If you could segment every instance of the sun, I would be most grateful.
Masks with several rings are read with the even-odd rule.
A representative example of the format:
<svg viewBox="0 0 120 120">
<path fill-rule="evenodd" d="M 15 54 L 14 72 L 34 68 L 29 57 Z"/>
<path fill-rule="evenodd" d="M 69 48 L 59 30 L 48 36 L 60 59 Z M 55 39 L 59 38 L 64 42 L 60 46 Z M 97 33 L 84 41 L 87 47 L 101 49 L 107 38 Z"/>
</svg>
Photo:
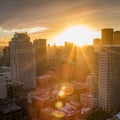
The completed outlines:
<svg viewBox="0 0 120 120">
<path fill-rule="evenodd" d="M 86 26 L 78 25 L 74 26 L 73 26 L 66 29 L 65 30 L 54 37 L 52 39 L 51 43 L 54 43 L 58 45 L 64 45 L 64 42 L 69 41 L 67 42 L 71 42 L 79 46 L 86 44 L 91 44 L 93 43 L 93 39 L 97 37 L 98 36 L 99 36 L 97 32 L 96 32 L 90 28 Z"/>
</svg>

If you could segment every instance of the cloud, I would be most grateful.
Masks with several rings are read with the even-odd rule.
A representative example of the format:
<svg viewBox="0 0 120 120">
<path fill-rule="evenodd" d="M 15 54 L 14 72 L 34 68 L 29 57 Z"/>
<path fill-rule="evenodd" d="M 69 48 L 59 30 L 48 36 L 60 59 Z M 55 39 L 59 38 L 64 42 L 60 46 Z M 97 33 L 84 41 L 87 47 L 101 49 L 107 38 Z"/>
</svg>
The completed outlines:
<svg viewBox="0 0 120 120">
<path fill-rule="evenodd" d="M 0 18 L 1 16 L 0 23 L 0 27 L 7 30 L 17 29 L 24 28 L 35 28 L 41 26 L 45 27 L 46 28 L 53 28 L 53 29 L 59 26 L 63 27 L 65 24 L 74 23 L 80 23 L 81 21 L 95 26 L 98 27 L 101 25 L 105 26 L 107 24 L 111 24 L 112 20 L 113 22 L 113 26 L 115 25 L 116 27 L 116 23 L 119 22 L 120 16 L 119 17 L 120 5 L 120 1 L 116 0 L 68 0 L 0 0 Z M 111 20 L 109 19 L 112 18 Z"/>
</svg>

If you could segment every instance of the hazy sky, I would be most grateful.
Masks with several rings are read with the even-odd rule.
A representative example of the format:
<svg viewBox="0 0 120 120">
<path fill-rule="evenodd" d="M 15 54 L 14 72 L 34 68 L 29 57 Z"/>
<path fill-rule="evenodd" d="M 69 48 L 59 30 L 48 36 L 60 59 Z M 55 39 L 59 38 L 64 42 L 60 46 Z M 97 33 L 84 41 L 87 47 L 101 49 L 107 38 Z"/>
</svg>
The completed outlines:
<svg viewBox="0 0 120 120">
<path fill-rule="evenodd" d="M 45 35 L 48 35 L 53 34 L 56 32 L 58 32 L 63 29 L 67 26 L 79 24 L 84 24 L 89 26 L 96 30 L 100 30 L 104 27 L 112 27 L 117 30 L 119 30 L 120 28 L 120 0 L 0 0 L 0 38 L 2 38 L 11 35 L 15 30 L 22 29 L 27 28 L 25 29 L 34 28 L 38 27 L 39 32 L 41 27 L 43 29 L 41 30 L 46 30 Z"/>
</svg>

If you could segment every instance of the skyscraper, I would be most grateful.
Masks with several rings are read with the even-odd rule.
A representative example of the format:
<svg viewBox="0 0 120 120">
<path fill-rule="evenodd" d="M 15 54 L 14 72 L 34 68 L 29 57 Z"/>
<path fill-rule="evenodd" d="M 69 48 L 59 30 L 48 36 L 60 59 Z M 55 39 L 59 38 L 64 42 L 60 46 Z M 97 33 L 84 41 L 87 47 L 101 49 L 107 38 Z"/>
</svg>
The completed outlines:
<svg viewBox="0 0 120 120">
<path fill-rule="evenodd" d="M 102 41 L 102 45 L 113 45 L 113 29 L 111 28 L 104 28 L 106 29 L 102 29 L 102 37 L 101 35 L 102 39 L 101 37 Z"/>
<path fill-rule="evenodd" d="M 35 54 L 36 65 L 37 71 L 37 76 L 43 75 L 45 73 L 46 69 L 46 39 L 38 39 L 34 40 Z"/>
<path fill-rule="evenodd" d="M 120 45 L 120 31 L 115 31 L 114 34 L 114 45 Z"/>
<path fill-rule="evenodd" d="M 10 52 L 9 47 L 4 47 L 3 50 L 3 56 L 2 65 L 5 66 L 10 66 Z"/>
<path fill-rule="evenodd" d="M 115 110 L 115 111 L 120 110 L 120 46 L 104 46 L 103 48 L 102 46 L 102 50 L 99 53 L 99 62 L 97 70 L 98 68 L 98 107 L 104 108 L 103 109 L 108 111 Z"/>
<path fill-rule="evenodd" d="M 35 54 L 32 43 L 30 42 L 30 38 L 27 33 L 15 33 L 13 38 L 12 39 L 12 40 L 9 45 L 10 45 L 10 59 L 11 73 L 11 77 L 13 81 L 18 81 L 22 83 L 23 83 L 23 88 L 26 89 L 31 89 L 35 88 L 36 84 L 36 79 L 35 62 Z"/>
<path fill-rule="evenodd" d="M 100 107 L 104 110 L 110 111 L 113 110 L 115 111 L 120 110 L 120 90 L 120 53 L 119 36 L 119 32 L 114 32 L 113 34 L 113 29 L 108 29 L 104 28 L 106 29 L 102 29 L 102 46 L 98 49 L 94 51 L 95 59 L 94 58 L 95 64 L 95 75 L 94 79 L 93 84 L 94 105 L 96 107 Z M 96 45 L 93 46 L 96 47 Z"/>
</svg>

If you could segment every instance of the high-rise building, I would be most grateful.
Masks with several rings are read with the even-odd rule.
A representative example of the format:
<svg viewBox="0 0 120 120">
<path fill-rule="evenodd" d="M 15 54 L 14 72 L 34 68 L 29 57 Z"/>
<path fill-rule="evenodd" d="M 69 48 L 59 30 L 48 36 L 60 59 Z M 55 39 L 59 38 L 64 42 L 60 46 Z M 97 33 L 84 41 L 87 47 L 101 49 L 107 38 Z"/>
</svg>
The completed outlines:
<svg viewBox="0 0 120 120">
<path fill-rule="evenodd" d="M 94 105 L 93 103 L 94 107 L 98 106 L 98 72 L 99 68 L 98 70 L 99 62 L 99 53 L 101 49 L 101 39 L 96 38 L 96 40 L 95 38 L 93 42 L 94 44 L 94 71 L 95 69 L 94 74 L 94 78 L 92 82 L 93 83 L 93 87 L 92 91 L 94 98 L 93 96 Z"/>
<path fill-rule="evenodd" d="M 7 90 L 6 81 L 4 80 L 0 80 L 0 99 L 8 98 L 7 97 Z M 1 75 L 1 74 L 0 73 L 0 75 Z"/>
<path fill-rule="evenodd" d="M 96 96 L 98 97 L 97 100 L 98 104 L 97 105 L 103 109 L 108 111 L 115 110 L 115 111 L 120 110 L 120 46 L 103 46 L 101 50 L 98 55 L 99 56 L 97 62 L 98 60 L 96 71 L 97 72 L 96 76 L 98 81 L 97 82 L 98 91 Z"/>
<path fill-rule="evenodd" d="M 47 51 L 46 46 L 46 39 L 37 39 L 35 40 L 34 40 L 35 54 L 36 65 L 37 71 L 37 76 L 43 75 L 45 73 L 46 69 L 46 49 Z"/>
<path fill-rule="evenodd" d="M 104 28 L 106 29 L 102 29 L 101 40 L 102 38 L 102 45 L 113 45 L 113 29 L 111 28 Z"/>
<path fill-rule="evenodd" d="M 12 40 L 9 45 L 10 45 L 10 57 L 11 73 L 11 79 L 14 81 L 18 81 L 22 83 L 23 84 L 23 88 L 27 90 L 30 89 L 32 89 L 36 87 L 36 70 L 35 66 L 36 68 L 35 61 L 35 53 L 32 43 L 30 42 L 30 38 L 27 33 L 15 33 L 13 38 L 12 39 Z"/>
<path fill-rule="evenodd" d="M 96 107 L 100 107 L 104 110 L 110 111 L 112 110 L 116 111 L 120 110 L 120 100 L 119 102 L 120 96 L 120 59 L 120 48 L 119 44 L 120 32 L 118 31 L 117 31 L 113 33 L 113 29 L 102 29 L 102 46 L 99 47 L 99 51 L 97 48 L 97 50 L 95 49 L 94 53 L 95 59 L 94 57 L 95 67 L 94 78 L 93 83 L 93 87 L 94 105 Z M 94 47 L 96 47 L 95 44 Z"/>
<path fill-rule="evenodd" d="M 4 47 L 3 50 L 3 54 L 2 65 L 5 66 L 10 66 L 10 52 L 9 47 Z"/>
<path fill-rule="evenodd" d="M 93 40 L 94 50 L 95 53 L 99 52 L 101 47 L 101 39 L 97 38 Z"/>
<path fill-rule="evenodd" d="M 120 31 L 115 31 L 114 34 L 114 45 L 120 45 Z"/>
</svg>

